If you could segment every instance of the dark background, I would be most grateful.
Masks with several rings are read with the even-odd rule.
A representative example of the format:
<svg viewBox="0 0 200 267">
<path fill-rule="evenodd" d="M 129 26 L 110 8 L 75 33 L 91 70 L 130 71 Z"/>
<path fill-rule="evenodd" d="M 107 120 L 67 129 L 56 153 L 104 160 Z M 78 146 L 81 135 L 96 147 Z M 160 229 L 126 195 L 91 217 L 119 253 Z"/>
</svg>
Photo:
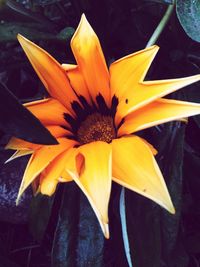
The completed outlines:
<svg viewBox="0 0 200 267">
<path fill-rule="evenodd" d="M 17 160 L 4 166 L 3 163 L 11 152 L 4 152 L 3 147 L 9 137 L 1 130 L 0 207 L 0 267 L 50 267 L 52 262 L 52 267 L 102 267 L 128 267 L 126 260 L 123 245 L 119 212 L 119 198 L 121 187 L 113 185 L 109 211 L 111 237 L 108 241 L 104 239 L 95 216 L 87 201 L 80 191 L 72 184 L 60 186 L 52 199 L 39 195 L 31 201 L 31 191 L 25 195 L 20 207 L 16 208 L 14 203 L 26 159 Z M 16 40 L 16 34 L 20 33 L 37 43 L 55 57 L 60 63 L 75 63 L 70 47 L 70 39 L 79 22 L 81 14 L 84 13 L 99 37 L 108 64 L 116 59 L 144 48 L 166 10 L 168 1 L 120 0 L 41 0 L 11 1 L 0 1 L 0 81 L 22 102 L 40 98 L 45 94 L 45 90 L 28 61 L 24 53 Z M 188 123 L 174 122 L 163 125 L 158 129 L 152 128 L 142 133 L 159 151 L 157 158 L 167 183 L 174 204 L 176 208 L 176 215 L 171 215 L 152 202 L 126 189 L 126 201 L 127 223 L 133 267 L 196 267 L 200 266 L 200 121 L 200 116 L 189 119 Z M 174 10 L 169 22 L 157 42 L 161 48 L 147 75 L 146 80 L 183 77 L 199 73 L 200 69 L 200 44 L 187 36 L 180 23 Z M 200 84 L 195 84 L 173 94 L 173 98 L 196 102 L 200 102 Z"/>
</svg>

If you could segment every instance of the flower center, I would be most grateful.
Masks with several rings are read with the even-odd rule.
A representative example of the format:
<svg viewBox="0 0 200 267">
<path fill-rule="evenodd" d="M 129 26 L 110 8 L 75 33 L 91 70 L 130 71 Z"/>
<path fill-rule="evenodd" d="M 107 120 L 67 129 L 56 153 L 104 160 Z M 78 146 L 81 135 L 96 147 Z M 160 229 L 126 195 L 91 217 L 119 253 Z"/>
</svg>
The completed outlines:
<svg viewBox="0 0 200 267">
<path fill-rule="evenodd" d="M 95 113 L 91 115 L 88 115 L 86 119 L 82 122 L 77 132 L 77 136 L 78 140 L 81 144 L 84 144 L 89 143 L 95 141 L 103 141 L 109 143 L 113 140 L 112 139 L 116 137 L 116 134 L 114 126 L 113 119 L 111 116 L 105 116 L 98 113 Z"/>
</svg>

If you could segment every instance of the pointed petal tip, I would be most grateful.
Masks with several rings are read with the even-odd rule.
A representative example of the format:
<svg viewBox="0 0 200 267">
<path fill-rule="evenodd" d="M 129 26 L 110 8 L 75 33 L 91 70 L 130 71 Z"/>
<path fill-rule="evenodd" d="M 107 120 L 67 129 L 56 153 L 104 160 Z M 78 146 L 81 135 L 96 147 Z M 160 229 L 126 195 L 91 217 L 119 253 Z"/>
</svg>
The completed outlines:
<svg viewBox="0 0 200 267">
<path fill-rule="evenodd" d="M 6 164 L 12 161 L 13 159 L 12 155 L 11 157 L 7 159 L 4 163 L 5 164 Z"/>
<path fill-rule="evenodd" d="M 86 17 L 85 13 L 82 13 L 81 17 L 81 21 L 83 18 L 83 20 L 87 20 Z"/>
<path fill-rule="evenodd" d="M 26 42 L 29 41 L 29 40 L 22 35 L 18 33 L 17 36 L 17 38 L 19 42 L 21 45 Z"/>
<path fill-rule="evenodd" d="M 153 50 L 157 51 L 161 48 L 157 45 L 153 45 L 147 48 L 151 49 L 155 49 Z"/>
<path fill-rule="evenodd" d="M 28 52 L 31 47 L 30 43 L 31 45 L 32 42 L 28 39 L 22 35 L 21 34 L 17 34 L 17 38 L 21 46 L 25 52 L 26 54 Z"/>
<path fill-rule="evenodd" d="M 152 49 L 154 56 L 155 56 L 160 48 L 158 45 L 153 45 L 149 47 L 147 47 L 143 50 L 140 51 L 150 50 L 151 51 Z"/>
<path fill-rule="evenodd" d="M 168 210 L 170 213 L 174 215 L 176 212 L 175 207 L 174 209 L 173 203 L 172 205 Z"/>
<path fill-rule="evenodd" d="M 21 196 L 18 194 L 16 201 L 15 202 L 17 207 L 19 204 L 19 203 Z"/>
<path fill-rule="evenodd" d="M 103 233 L 105 238 L 108 239 L 110 238 L 109 230 L 109 226 L 108 223 L 102 222 L 101 226 L 102 228 Z"/>
<path fill-rule="evenodd" d="M 22 35 L 18 33 L 17 36 L 18 41 L 20 39 L 24 37 Z"/>
<path fill-rule="evenodd" d="M 92 28 L 84 13 L 83 13 L 81 17 L 80 21 L 76 30 L 73 36 L 72 35 L 71 43 L 70 41 L 71 45 L 73 51 L 73 44 L 77 38 L 80 39 L 81 37 L 81 40 L 84 36 L 89 35 L 93 35 L 94 33 Z"/>
<path fill-rule="evenodd" d="M 167 201 L 168 202 L 162 205 L 161 203 L 157 203 L 159 204 L 171 214 L 173 214 L 173 216 L 176 212 L 175 208 L 171 200 L 171 198 Z"/>
<path fill-rule="evenodd" d="M 85 24 L 90 25 L 86 17 L 85 13 L 84 12 L 81 16 L 80 23 L 78 24 L 82 24 L 85 23 L 83 24 L 87 25 Z"/>
<path fill-rule="evenodd" d="M 174 214 L 176 213 L 175 208 L 171 199 L 171 197 L 167 188 L 165 184 L 165 191 L 164 189 L 161 195 L 161 198 L 159 199 L 151 199 L 154 201 L 159 205 L 169 212 L 170 214 Z"/>
</svg>

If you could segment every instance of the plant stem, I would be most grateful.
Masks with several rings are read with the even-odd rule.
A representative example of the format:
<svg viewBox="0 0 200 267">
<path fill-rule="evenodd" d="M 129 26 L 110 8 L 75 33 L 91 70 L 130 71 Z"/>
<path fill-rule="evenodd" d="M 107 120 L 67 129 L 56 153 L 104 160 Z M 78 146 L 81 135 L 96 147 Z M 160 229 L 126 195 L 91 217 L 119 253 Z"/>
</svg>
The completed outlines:
<svg viewBox="0 0 200 267">
<path fill-rule="evenodd" d="M 125 189 L 126 188 L 122 187 L 120 197 L 120 216 L 122 228 L 122 234 L 124 246 L 125 252 L 129 267 L 133 267 L 130 253 L 130 249 L 128 235 L 127 229 L 126 216 L 125 198 Z"/>
<path fill-rule="evenodd" d="M 159 37 L 163 31 L 172 13 L 174 8 L 174 4 L 170 5 L 169 5 L 163 17 L 157 27 L 153 33 L 146 46 L 147 47 L 154 45 Z"/>
</svg>

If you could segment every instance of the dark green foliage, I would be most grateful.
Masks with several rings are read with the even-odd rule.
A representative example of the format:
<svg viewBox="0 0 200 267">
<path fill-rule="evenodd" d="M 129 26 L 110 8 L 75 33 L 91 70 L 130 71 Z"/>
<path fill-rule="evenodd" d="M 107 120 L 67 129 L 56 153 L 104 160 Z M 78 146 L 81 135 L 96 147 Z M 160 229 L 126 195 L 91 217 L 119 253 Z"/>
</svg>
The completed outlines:
<svg viewBox="0 0 200 267">
<path fill-rule="evenodd" d="M 65 42 L 71 38 L 73 33 L 74 33 L 74 29 L 70 27 L 65 28 L 57 34 L 49 33 L 45 30 L 44 26 L 43 24 L 41 28 L 37 23 L 26 23 L 26 26 L 22 23 L 15 23 L 14 25 L 11 23 L 2 23 L 2 25 L 0 25 L 0 41 L 2 42 L 15 41 L 18 33 L 25 36 L 33 41 L 49 40 L 54 41 L 61 42 L 61 41 Z"/>
<path fill-rule="evenodd" d="M 132 261 L 136 266 L 145 267 L 149 266 L 153 263 L 155 267 L 160 267 L 161 253 L 160 220 L 160 208 L 156 206 L 149 200 L 144 199 L 144 198 L 126 190 L 126 200 L 127 220 L 127 224 L 131 251 Z"/>
<path fill-rule="evenodd" d="M 57 141 L 35 116 L 33 116 L 23 105 L 19 103 L 16 97 L 0 82 L 0 129 L 6 133 L 25 140 L 31 142 L 41 144 L 57 144 Z"/>
<path fill-rule="evenodd" d="M 148 0 L 146 1 L 153 2 L 154 2 L 166 4 L 173 4 L 175 0 Z"/>
<path fill-rule="evenodd" d="M 55 232 L 54 240 L 52 250 L 52 262 L 53 266 L 58 267 L 66 267 L 75 266 L 76 262 L 77 235 L 78 229 L 78 219 L 80 198 L 80 194 L 78 189 L 75 184 L 70 183 L 70 184 L 65 185 L 64 191 L 62 195 L 62 199 L 60 208 L 58 216 L 58 222 L 56 227 Z"/>
<path fill-rule="evenodd" d="M 186 267 L 188 263 L 188 257 L 182 245 L 180 229 L 180 224 L 182 203 L 183 173 L 182 169 L 183 167 L 184 145 L 185 130 L 185 126 L 179 122 L 173 123 L 164 132 L 168 137 L 166 141 L 165 154 L 162 159 L 161 164 L 163 171 L 164 176 L 166 179 L 170 194 L 176 210 L 176 215 L 171 215 L 166 212 L 163 212 L 161 217 L 162 241 L 163 246 L 162 255 L 163 260 L 167 267 L 170 263 L 172 267 L 181 266 Z"/>
<path fill-rule="evenodd" d="M 52 250 L 52 263 L 54 267 L 72 267 L 70 266 L 85 267 L 83 266 L 91 267 L 95 266 L 97 267 L 101 267 L 103 264 L 104 238 L 95 215 L 92 210 L 87 200 L 74 183 L 69 184 L 65 185 L 60 209 L 59 214 L 57 226 L 55 232 L 54 240 Z"/>
<path fill-rule="evenodd" d="M 200 2 L 195 0 L 178 0 L 176 1 L 177 5 L 176 7 L 177 15 L 182 26 L 186 33 L 194 40 L 198 42 L 200 42 L 200 26 L 199 28 L 200 22 Z"/>
<path fill-rule="evenodd" d="M 103 257 L 105 240 L 96 217 L 94 213 L 91 209 L 91 207 L 88 201 L 85 196 L 81 193 L 80 200 L 80 213 L 79 222 L 77 246 L 77 250 L 76 263 L 77 267 L 86 267 L 84 266 L 92 267 L 94 266 L 99 267 L 103 266 Z"/>
<path fill-rule="evenodd" d="M 46 231 L 49 220 L 51 214 L 53 202 L 54 202 L 54 197 L 50 197 L 40 194 L 38 194 L 34 197 L 33 198 L 30 207 L 30 230 L 32 234 L 37 241 L 41 241 L 43 239 L 45 231 Z"/>
<path fill-rule="evenodd" d="M 188 258 L 185 254 L 183 248 L 180 248 L 181 245 L 178 234 L 179 229 L 182 199 L 182 176 L 183 154 L 183 147 L 185 126 L 174 123 L 163 126 L 161 132 L 157 131 L 152 134 L 156 139 L 155 147 L 161 147 L 158 157 L 165 178 L 176 210 L 176 215 L 171 215 L 155 204 L 153 202 L 135 194 L 130 191 L 126 191 L 126 197 L 127 219 L 129 237 L 130 241 L 131 253 L 133 261 L 137 266 L 143 267 L 150 266 L 153 261 L 155 267 L 160 267 L 161 261 L 164 266 L 176 267 L 175 266 L 187 267 Z"/>
</svg>

